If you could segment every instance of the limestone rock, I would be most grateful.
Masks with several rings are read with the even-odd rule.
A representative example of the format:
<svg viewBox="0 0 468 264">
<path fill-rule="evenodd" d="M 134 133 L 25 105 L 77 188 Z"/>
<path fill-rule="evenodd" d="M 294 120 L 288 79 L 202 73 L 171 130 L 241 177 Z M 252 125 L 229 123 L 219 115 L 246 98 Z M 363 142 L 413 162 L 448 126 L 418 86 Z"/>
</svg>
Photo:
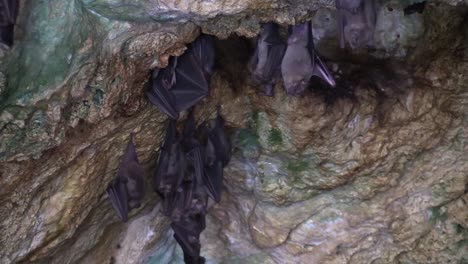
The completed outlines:
<svg viewBox="0 0 468 264">
<path fill-rule="evenodd" d="M 149 183 L 163 135 L 166 117 L 147 102 L 143 90 L 152 68 L 166 66 L 169 56 L 182 54 L 201 31 L 223 38 L 215 43 L 219 55 L 210 93 L 197 107 L 196 116 L 199 123 L 214 116 L 218 104 L 227 123 L 234 147 L 234 156 L 225 171 L 225 191 L 220 203 L 210 207 L 207 228 L 202 235 L 202 253 L 209 263 L 461 263 L 466 262 L 467 232 L 468 113 L 467 10 L 462 1 L 428 1 L 425 13 L 403 17 L 402 10 L 406 4 L 401 1 L 387 1 L 379 14 L 376 51 L 341 51 L 336 48 L 334 1 L 276 0 L 200 1 L 127 1 L 86 0 L 77 1 L 51 0 L 46 4 L 42 1 L 23 1 L 18 22 L 17 44 L 1 58 L 0 79 L 0 263 L 182 263 L 182 251 L 173 240 L 167 219 L 158 212 L 159 199 L 148 186 L 148 194 L 141 208 L 132 213 L 128 224 L 120 224 L 104 192 L 113 177 L 130 132 L 134 132 L 138 156 L 145 168 Z M 311 92 L 302 98 L 287 97 L 278 82 L 273 99 L 257 95 L 259 88 L 250 81 L 246 65 L 252 51 L 252 41 L 230 35 L 255 37 L 263 21 L 277 21 L 285 31 L 286 25 L 312 18 L 318 48 L 345 92 L 339 96 L 315 83 Z"/>
</svg>

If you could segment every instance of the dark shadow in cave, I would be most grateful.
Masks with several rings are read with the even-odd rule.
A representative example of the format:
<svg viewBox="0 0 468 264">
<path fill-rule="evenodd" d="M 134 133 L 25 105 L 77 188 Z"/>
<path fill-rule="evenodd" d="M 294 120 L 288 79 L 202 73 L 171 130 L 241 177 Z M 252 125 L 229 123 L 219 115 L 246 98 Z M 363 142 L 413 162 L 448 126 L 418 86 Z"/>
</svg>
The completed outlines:
<svg viewBox="0 0 468 264">
<path fill-rule="evenodd" d="M 216 57 L 215 62 L 215 70 L 220 74 L 223 79 L 227 80 L 236 93 L 242 93 L 244 87 L 246 87 L 250 74 L 248 70 L 248 63 L 250 58 L 254 52 L 255 41 L 244 37 L 240 37 L 236 35 L 232 35 L 228 38 L 223 40 L 221 39 L 215 38 Z"/>
</svg>

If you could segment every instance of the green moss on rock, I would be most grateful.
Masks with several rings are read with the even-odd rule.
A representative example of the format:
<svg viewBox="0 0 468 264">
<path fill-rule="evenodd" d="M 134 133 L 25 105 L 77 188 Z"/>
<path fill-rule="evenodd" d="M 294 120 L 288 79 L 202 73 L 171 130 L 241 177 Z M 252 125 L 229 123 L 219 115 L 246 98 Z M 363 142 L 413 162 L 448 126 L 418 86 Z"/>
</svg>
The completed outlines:
<svg viewBox="0 0 468 264">
<path fill-rule="evenodd" d="M 268 139 L 269 143 L 273 146 L 278 146 L 282 145 L 283 141 L 282 134 L 280 130 L 276 128 L 272 128 L 271 130 L 270 128 Z"/>
</svg>

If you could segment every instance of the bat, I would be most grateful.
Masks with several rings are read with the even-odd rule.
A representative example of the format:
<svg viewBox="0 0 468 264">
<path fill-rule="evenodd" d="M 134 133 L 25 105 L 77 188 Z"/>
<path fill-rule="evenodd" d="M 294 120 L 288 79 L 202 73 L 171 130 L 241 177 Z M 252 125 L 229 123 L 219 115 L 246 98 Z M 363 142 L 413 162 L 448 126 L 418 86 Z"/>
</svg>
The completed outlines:
<svg viewBox="0 0 468 264">
<path fill-rule="evenodd" d="M 0 42 L 10 47 L 13 45 L 14 29 L 14 24 L 15 24 L 19 9 L 19 5 L 18 0 L 0 0 Z"/>
<path fill-rule="evenodd" d="M 229 162 L 231 157 L 232 147 L 230 140 L 226 134 L 224 124 L 225 123 L 220 113 L 220 108 L 218 108 L 217 114 L 216 118 L 204 123 L 201 129 L 201 133 L 206 133 L 207 137 L 210 139 L 214 149 L 215 149 L 215 155 L 222 163 L 224 168 Z"/>
<path fill-rule="evenodd" d="M 193 106 L 208 94 L 210 77 L 213 71 L 215 55 L 213 40 L 211 36 L 201 35 L 195 42 L 190 44 L 186 52 L 179 57 L 170 59 L 169 64 L 166 68 L 153 70 L 149 85 L 146 90 L 146 94 L 150 102 L 168 115 L 172 119 L 177 119 L 180 111 L 185 111 Z"/>
<path fill-rule="evenodd" d="M 18 13 L 19 9 L 19 5 L 18 0 L 0 0 L 0 42 L 10 47 L 13 45 L 14 27 Z"/>
<path fill-rule="evenodd" d="M 108 196 L 113 206 L 121 220 L 125 222 L 128 220 L 128 212 L 132 209 L 140 207 L 140 203 L 145 194 L 144 171 L 140 165 L 138 160 L 133 142 L 133 133 L 132 133 L 123 157 L 120 163 L 116 178 L 111 182 L 107 189 Z"/>
<path fill-rule="evenodd" d="M 255 51 L 249 63 L 249 69 L 255 81 L 265 86 L 263 94 L 267 96 L 273 96 L 273 86 L 275 81 L 275 77 L 280 69 L 279 64 L 280 66 L 286 47 L 280 36 L 278 26 L 274 23 L 270 22 L 263 25 L 260 33 L 260 37 L 258 38 Z"/>
<path fill-rule="evenodd" d="M 185 255 L 194 258 L 200 257 L 200 244 L 199 237 L 201 233 L 206 227 L 205 214 L 198 214 L 198 215 L 186 217 L 182 218 L 180 221 L 171 223 L 171 227 L 174 231 L 174 237 L 178 243 L 181 247 Z"/>
<path fill-rule="evenodd" d="M 160 150 L 157 167 L 154 176 L 154 188 L 162 197 L 163 213 L 171 219 L 171 226 L 174 231 L 174 238 L 183 250 L 185 263 L 205 263 L 205 259 L 200 256 L 200 234 L 206 227 L 206 217 L 209 196 L 216 201 L 220 201 L 223 175 L 223 166 L 227 165 L 231 157 L 231 144 L 224 130 L 224 121 L 221 116 L 219 108 L 217 118 L 204 123 L 197 128 L 193 108 L 184 122 L 184 129 L 180 136 L 177 130 L 175 119 L 170 120 L 166 129 L 166 135 Z M 168 85 L 173 77 L 167 77 Z"/>
<path fill-rule="evenodd" d="M 232 147 L 231 143 L 225 132 L 224 121 L 220 114 L 220 110 L 218 107 L 218 114 L 216 118 L 205 122 L 199 127 L 199 133 L 203 139 L 204 145 L 203 161 L 204 165 L 203 183 L 209 195 L 215 202 L 219 202 L 221 198 L 221 193 L 223 185 L 223 169 L 228 163 L 231 157 Z"/>
<path fill-rule="evenodd" d="M 288 95 L 298 96 L 303 94 L 309 85 L 309 82 L 312 76 L 317 76 L 333 87 L 337 84 L 325 65 L 321 60 L 315 50 L 313 41 L 311 21 L 307 22 L 290 27 L 290 33 L 288 39 L 288 45 L 281 64 L 281 71 L 285 90 Z"/>
<path fill-rule="evenodd" d="M 154 190 L 164 197 L 169 194 L 174 193 L 181 184 L 185 176 L 187 163 L 186 156 L 183 151 L 181 142 L 176 129 L 174 120 L 170 120 L 166 132 L 166 136 L 162 147 L 161 148 L 157 166 L 153 177 L 154 181 Z M 163 203 L 163 211 L 168 212 L 170 204 L 167 202 L 171 199 L 165 199 L 165 203 Z"/>
<path fill-rule="evenodd" d="M 351 48 L 352 49 L 361 48 L 366 45 L 370 46 L 374 46 L 373 36 L 375 28 L 377 14 L 377 3 L 373 0 L 362 0 L 358 1 L 354 0 L 342 0 L 340 1 L 336 1 L 336 6 L 338 10 L 338 24 L 340 35 L 340 48 L 344 48 L 347 41 Z"/>
</svg>

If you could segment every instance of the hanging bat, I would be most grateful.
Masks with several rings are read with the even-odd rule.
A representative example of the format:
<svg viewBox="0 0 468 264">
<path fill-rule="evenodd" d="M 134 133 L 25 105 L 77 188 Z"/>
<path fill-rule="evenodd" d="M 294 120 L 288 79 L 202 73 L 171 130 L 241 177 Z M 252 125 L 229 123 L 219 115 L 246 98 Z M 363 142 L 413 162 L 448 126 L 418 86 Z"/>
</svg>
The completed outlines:
<svg viewBox="0 0 468 264">
<path fill-rule="evenodd" d="M 290 34 L 288 38 L 288 45 L 281 64 L 281 70 L 285 89 L 287 94 L 296 96 L 302 95 L 308 86 L 312 76 L 317 76 L 333 87 L 337 84 L 325 65 L 318 56 L 314 48 L 311 23 L 309 21 L 304 23 L 292 26 L 290 29 Z"/>
<path fill-rule="evenodd" d="M 203 183 L 210 197 L 216 202 L 220 201 L 223 184 L 223 169 L 228 163 L 231 157 L 232 148 L 231 143 L 225 132 L 224 121 L 220 114 L 220 110 L 218 107 L 218 114 L 216 118 L 205 122 L 200 126 L 198 132 L 204 143 L 203 154 L 203 162 L 204 166 Z"/>
<path fill-rule="evenodd" d="M 361 48 L 366 45 L 370 46 L 374 46 L 373 35 L 375 30 L 377 7 L 375 0 L 362 0 L 358 1 L 348 0 L 343 0 L 339 1 L 336 1 L 336 6 L 338 10 L 338 24 L 340 35 L 340 47 L 344 48 L 347 41 L 351 48 L 352 49 Z"/>
<path fill-rule="evenodd" d="M 152 73 L 152 77 L 150 80 L 150 84 L 146 90 L 147 96 L 151 103 L 167 114 L 171 119 L 177 119 L 180 112 L 188 109 L 194 105 L 208 94 L 209 86 L 209 80 L 213 70 L 214 60 L 214 45 L 211 37 L 203 35 L 198 38 L 194 43 L 190 44 L 186 52 L 178 58 L 170 59 L 168 67 L 161 69 L 155 69 Z"/>
<path fill-rule="evenodd" d="M 192 181 L 183 181 L 176 191 L 177 192 L 169 193 L 164 197 L 163 203 L 168 203 L 164 206 L 167 207 L 166 211 L 162 211 L 167 214 L 166 215 L 170 217 L 173 222 L 181 221 L 183 217 L 187 215 L 187 211 L 190 210 L 193 194 L 193 189 L 194 189 Z"/>
<path fill-rule="evenodd" d="M 176 129 L 174 120 L 170 120 L 166 132 L 165 140 L 161 148 L 157 166 L 154 176 L 154 190 L 164 197 L 170 193 L 174 193 L 181 184 L 185 176 L 187 163 L 185 155 L 182 149 L 181 143 Z M 163 210 L 167 211 L 168 207 L 163 204 Z"/>
<path fill-rule="evenodd" d="M 260 34 L 254 54 L 249 63 L 249 69 L 255 81 L 263 85 L 264 85 L 264 95 L 269 96 L 273 96 L 273 88 L 275 81 L 275 77 L 280 69 L 279 64 L 280 66 L 286 47 L 280 36 L 278 26 L 274 23 L 270 22 L 263 25 Z"/>
<path fill-rule="evenodd" d="M 220 202 L 221 198 L 221 194 L 223 186 L 223 166 L 221 161 L 217 160 L 215 160 L 212 165 L 207 165 L 205 168 L 204 179 L 204 183 L 210 197 L 216 202 Z"/>
<path fill-rule="evenodd" d="M 200 247 L 201 249 L 199 238 L 200 234 L 206 227 L 205 214 L 200 214 L 195 216 L 187 217 L 182 218 L 181 221 L 171 223 L 171 227 L 174 231 L 174 237 L 178 243 L 181 247 L 185 255 L 195 259 L 200 257 Z"/>
<path fill-rule="evenodd" d="M 133 133 L 132 133 L 123 158 L 119 166 L 117 176 L 110 184 L 107 189 L 108 196 L 113 206 L 121 220 L 125 222 L 128 220 L 128 212 L 132 209 L 140 207 L 140 203 L 145 194 L 144 172 L 138 161 L 138 160 L 133 142 Z"/>
<path fill-rule="evenodd" d="M 206 134 L 211 141 L 215 150 L 215 154 L 217 158 L 222 162 L 223 168 L 227 165 L 230 160 L 232 153 L 232 146 L 230 141 L 225 131 L 224 120 L 220 113 L 220 109 L 218 106 L 217 114 L 216 118 L 204 123 L 200 130 L 202 134 Z"/>
<path fill-rule="evenodd" d="M 10 47 L 13 45 L 14 27 L 18 13 L 19 9 L 19 5 L 18 0 L 0 0 L 0 42 Z"/>
</svg>

